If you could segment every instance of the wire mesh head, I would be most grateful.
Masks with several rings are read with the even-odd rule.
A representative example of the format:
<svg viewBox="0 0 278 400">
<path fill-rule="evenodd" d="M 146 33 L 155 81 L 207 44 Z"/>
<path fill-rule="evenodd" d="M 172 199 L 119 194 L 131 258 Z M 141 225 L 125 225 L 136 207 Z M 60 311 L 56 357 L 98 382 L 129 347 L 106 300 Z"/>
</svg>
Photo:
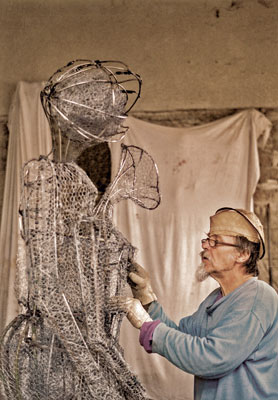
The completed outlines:
<svg viewBox="0 0 278 400">
<path fill-rule="evenodd" d="M 109 142 L 121 140 L 128 128 L 122 125 L 129 111 L 134 105 L 140 96 L 141 86 L 140 76 L 130 71 L 124 63 L 117 61 L 106 61 L 76 60 L 69 63 L 54 73 L 41 93 L 41 99 L 43 107 L 52 129 L 58 126 L 62 133 L 72 141 L 83 142 L 87 140 L 100 142 L 105 141 Z"/>
</svg>

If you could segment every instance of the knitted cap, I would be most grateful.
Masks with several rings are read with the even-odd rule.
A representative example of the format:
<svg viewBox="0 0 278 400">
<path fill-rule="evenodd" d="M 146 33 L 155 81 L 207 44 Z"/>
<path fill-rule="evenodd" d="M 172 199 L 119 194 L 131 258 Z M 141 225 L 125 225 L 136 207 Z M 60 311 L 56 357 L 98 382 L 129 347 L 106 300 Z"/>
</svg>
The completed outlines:
<svg viewBox="0 0 278 400">
<path fill-rule="evenodd" d="M 264 236 L 263 226 L 257 216 L 252 212 L 241 209 L 237 209 L 226 207 L 220 209 L 216 211 L 215 215 L 210 217 L 210 235 L 217 235 L 242 236 L 246 238 L 251 242 L 260 243 L 259 258 L 262 259 L 265 253 Z"/>
</svg>

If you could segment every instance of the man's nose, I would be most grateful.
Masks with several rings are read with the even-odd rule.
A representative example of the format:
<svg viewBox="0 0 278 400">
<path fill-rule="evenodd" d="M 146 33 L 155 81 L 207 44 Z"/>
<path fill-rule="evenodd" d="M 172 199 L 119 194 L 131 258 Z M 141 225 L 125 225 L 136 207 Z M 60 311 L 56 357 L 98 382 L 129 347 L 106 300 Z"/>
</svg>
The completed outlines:
<svg viewBox="0 0 278 400">
<path fill-rule="evenodd" d="M 208 239 L 203 239 L 201 243 L 203 249 L 208 249 L 210 247 L 208 241 Z"/>
</svg>

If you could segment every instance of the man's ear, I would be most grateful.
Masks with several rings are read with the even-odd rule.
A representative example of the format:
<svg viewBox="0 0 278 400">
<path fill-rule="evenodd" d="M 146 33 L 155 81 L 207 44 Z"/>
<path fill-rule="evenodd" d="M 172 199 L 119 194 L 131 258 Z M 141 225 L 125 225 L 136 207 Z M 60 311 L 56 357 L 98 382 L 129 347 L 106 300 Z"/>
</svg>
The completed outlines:
<svg viewBox="0 0 278 400">
<path fill-rule="evenodd" d="M 239 251 L 237 256 L 236 258 L 239 263 L 244 263 L 249 259 L 250 255 L 250 250 L 246 249 L 245 250 Z"/>
</svg>

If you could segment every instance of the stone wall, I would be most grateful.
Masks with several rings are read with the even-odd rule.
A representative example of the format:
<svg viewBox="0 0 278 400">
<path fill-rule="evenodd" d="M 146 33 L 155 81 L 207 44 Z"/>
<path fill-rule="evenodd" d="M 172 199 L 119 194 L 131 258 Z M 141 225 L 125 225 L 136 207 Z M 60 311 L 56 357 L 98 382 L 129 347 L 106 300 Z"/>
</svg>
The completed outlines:
<svg viewBox="0 0 278 400">
<path fill-rule="evenodd" d="M 264 148 L 259 148 L 259 153 L 261 173 L 261 177 L 254 196 L 254 204 L 255 212 L 261 220 L 265 229 L 266 245 L 266 256 L 260 263 L 260 278 L 271 284 L 278 291 L 278 246 L 275 244 L 278 243 L 278 109 L 260 109 L 271 122 L 273 126 L 269 139 Z M 230 115 L 240 110 L 237 109 L 211 109 L 209 110 L 193 110 L 159 111 L 160 112 L 146 111 L 134 112 L 130 114 L 137 118 L 153 123 L 166 126 L 183 127 L 192 126 L 210 122 L 216 119 Z M 78 159 L 78 163 L 87 173 L 98 188 L 101 196 L 110 181 L 111 169 L 110 152 L 107 144 L 100 144 L 85 151 Z M 0 206 L 2 210 L 5 170 L 8 141 L 8 131 L 5 118 L 0 121 L 0 144 L 1 148 L 0 167 Z"/>
<path fill-rule="evenodd" d="M 136 106 L 137 110 L 159 110 L 249 107 L 277 107 L 278 82 L 277 78 L 278 48 L 277 34 L 278 2 L 273 0 L 59 0 L 1 0 L 0 27 L 0 44 L 1 52 L 0 75 L 0 115 L 7 114 L 17 81 L 44 81 L 55 71 L 71 60 L 77 59 L 120 60 L 128 64 L 130 68 L 141 76 L 143 81 L 142 96 Z"/>
<path fill-rule="evenodd" d="M 254 196 L 254 205 L 255 211 L 261 220 L 265 228 L 266 250 L 266 257 L 260 262 L 260 277 L 271 284 L 277 291 L 278 289 L 278 210 L 278 109 L 265 109 L 261 110 L 272 123 L 273 125 L 270 137 L 266 145 L 263 149 L 259 149 L 260 164 L 261 172 L 261 177 Z"/>
<path fill-rule="evenodd" d="M 7 158 L 8 140 L 8 135 L 7 120 L 5 117 L 1 118 L 0 119 L 0 223 L 1 221 L 1 217 L 2 211 L 1 213 L 3 202 L 3 198 L 4 188 L 5 178 L 6 162 Z"/>
</svg>

